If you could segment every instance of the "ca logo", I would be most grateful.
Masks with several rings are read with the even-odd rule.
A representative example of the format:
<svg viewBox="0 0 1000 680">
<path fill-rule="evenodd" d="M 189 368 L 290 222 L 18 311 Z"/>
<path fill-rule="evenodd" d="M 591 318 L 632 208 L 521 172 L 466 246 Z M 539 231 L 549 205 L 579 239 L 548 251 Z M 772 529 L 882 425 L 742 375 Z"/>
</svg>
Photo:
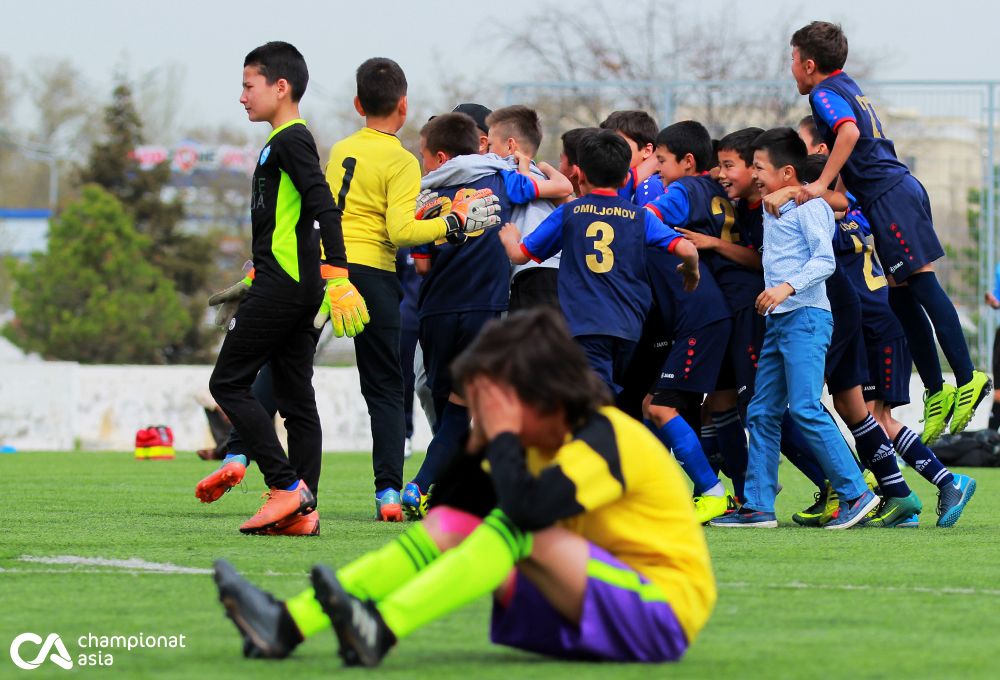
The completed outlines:
<svg viewBox="0 0 1000 680">
<path fill-rule="evenodd" d="M 37 669 L 48 657 L 53 663 L 68 671 L 74 665 L 64 644 L 58 634 L 52 633 L 45 639 L 44 644 L 40 636 L 30 632 L 19 634 L 12 642 L 10 648 L 10 656 L 15 665 L 22 669 L 29 670 Z M 27 642 L 42 646 L 36 657 L 30 661 L 25 661 L 20 654 L 20 647 Z M 55 650 L 51 651 L 54 646 Z"/>
</svg>

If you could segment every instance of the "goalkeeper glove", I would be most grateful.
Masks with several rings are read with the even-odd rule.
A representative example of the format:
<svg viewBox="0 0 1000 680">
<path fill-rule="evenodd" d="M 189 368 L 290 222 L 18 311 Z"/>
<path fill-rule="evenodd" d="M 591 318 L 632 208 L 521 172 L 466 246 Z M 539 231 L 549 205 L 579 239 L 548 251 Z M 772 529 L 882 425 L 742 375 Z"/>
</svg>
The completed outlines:
<svg viewBox="0 0 1000 680">
<path fill-rule="evenodd" d="M 433 219 L 451 211 L 452 201 L 446 197 L 440 197 L 437 192 L 429 190 L 422 190 L 418 196 L 416 202 L 415 218 L 418 220 Z"/>
<path fill-rule="evenodd" d="M 329 316 L 335 337 L 354 337 L 362 332 L 365 325 L 371 321 L 364 299 L 347 277 L 347 269 L 322 264 L 320 268 L 322 278 L 326 280 L 326 289 L 323 301 L 313 323 L 315 328 L 321 329 Z"/>
<path fill-rule="evenodd" d="M 469 189 L 464 189 L 457 192 L 454 199 L 451 203 L 451 212 L 442 216 L 447 225 L 446 237 L 449 243 L 458 244 L 464 243 L 470 233 L 479 231 L 499 225 L 501 221 L 500 215 L 501 209 L 498 197 L 489 189 L 483 189 L 476 191 Z"/>
<path fill-rule="evenodd" d="M 236 312 L 241 302 L 245 298 L 249 291 L 255 276 L 255 271 L 252 261 L 247 261 L 244 266 L 245 277 L 234 285 L 212 295 L 208 301 L 208 307 L 219 307 L 216 311 L 215 324 L 224 327 L 228 327 Z"/>
</svg>

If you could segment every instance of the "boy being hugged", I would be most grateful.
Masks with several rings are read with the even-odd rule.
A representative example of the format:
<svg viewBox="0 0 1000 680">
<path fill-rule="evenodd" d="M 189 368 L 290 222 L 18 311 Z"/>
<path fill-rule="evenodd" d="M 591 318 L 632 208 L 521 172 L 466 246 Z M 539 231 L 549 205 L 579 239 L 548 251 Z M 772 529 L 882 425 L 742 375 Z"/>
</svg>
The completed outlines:
<svg viewBox="0 0 1000 680">
<path fill-rule="evenodd" d="M 826 22 L 813 22 L 793 33 L 791 70 L 800 94 L 808 95 L 817 129 L 831 151 L 820 179 L 801 188 L 796 200 L 800 203 L 823 194 L 838 177 L 858 201 L 872 228 L 876 251 L 890 281 L 890 302 L 903 327 L 917 368 L 925 386 L 924 431 L 921 438 L 928 445 L 942 433 L 950 418 L 952 435 L 966 428 L 976 407 L 992 389 L 992 382 L 984 372 L 975 371 L 956 311 L 936 277 L 931 264 L 945 254 L 934 231 L 927 192 L 896 155 L 893 143 L 888 139 L 872 103 L 842 69 L 848 56 L 848 43 L 839 25 Z M 944 384 L 934 335 L 957 378 L 958 389 Z"/>
<path fill-rule="evenodd" d="M 879 498 L 868 489 L 843 437 L 821 404 L 825 359 L 831 341 L 833 322 L 824 282 L 836 268 L 832 245 L 835 226 L 833 213 L 826 201 L 810 201 L 798 206 L 791 200 L 780 208 L 780 217 L 765 214 L 763 260 L 765 287 L 756 302 L 757 312 L 768 317 L 764 345 L 759 359 L 755 395 L 748 408 L 750 440 L 745 503 L 739 511 L 712 520 L 712 526 L 734 527 L 745 526 L 773 528 L 778 525 L 774 514 L 782 417 L 787 406 L 840 498 L 839 515 L 824 526 L 828 529 L 850 529 L 879 505 Z M 792 128 L 777 128 L 764 133 L 755 142 L 754 167 L 762 195 L 800 184 L 799 176 L 807 155 L 804 143 Z"/>
</svg>

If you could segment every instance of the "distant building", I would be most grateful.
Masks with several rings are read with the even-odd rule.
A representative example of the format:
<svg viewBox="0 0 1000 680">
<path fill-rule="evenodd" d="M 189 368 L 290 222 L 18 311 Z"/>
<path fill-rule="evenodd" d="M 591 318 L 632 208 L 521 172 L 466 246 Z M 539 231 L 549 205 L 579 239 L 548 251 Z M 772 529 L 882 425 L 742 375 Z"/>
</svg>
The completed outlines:
<svg viewBox="0 0 1000 680">
<path fill-rule="evenodd" d="M 47 209 L 23 208 L 0 208 L 0 256 L 13 256 L 20 259 L 27 259 L 31 253 L 45 251 L 47 247 L 49 224 L 49 220 L 52 215 L 51 211 Z"/>
</svg>

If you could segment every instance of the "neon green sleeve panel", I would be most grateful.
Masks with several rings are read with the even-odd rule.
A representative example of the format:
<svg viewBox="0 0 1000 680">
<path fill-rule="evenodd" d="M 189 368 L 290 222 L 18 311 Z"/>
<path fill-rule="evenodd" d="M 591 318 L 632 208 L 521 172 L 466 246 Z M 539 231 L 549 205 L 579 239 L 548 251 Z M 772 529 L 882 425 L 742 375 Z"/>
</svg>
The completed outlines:
<svg viewBox="0 0 1000 680">
<path fill-rule="evenodd" d="M 275 228 L 272 235 L 271 250 L 276 260 L 285 272 L 296 282 L 300 282 L 296 227 L 299 221 L 301 213 L 301 196 L 287 173 L 281 170 L 275 213 Z"/>
</svg>

